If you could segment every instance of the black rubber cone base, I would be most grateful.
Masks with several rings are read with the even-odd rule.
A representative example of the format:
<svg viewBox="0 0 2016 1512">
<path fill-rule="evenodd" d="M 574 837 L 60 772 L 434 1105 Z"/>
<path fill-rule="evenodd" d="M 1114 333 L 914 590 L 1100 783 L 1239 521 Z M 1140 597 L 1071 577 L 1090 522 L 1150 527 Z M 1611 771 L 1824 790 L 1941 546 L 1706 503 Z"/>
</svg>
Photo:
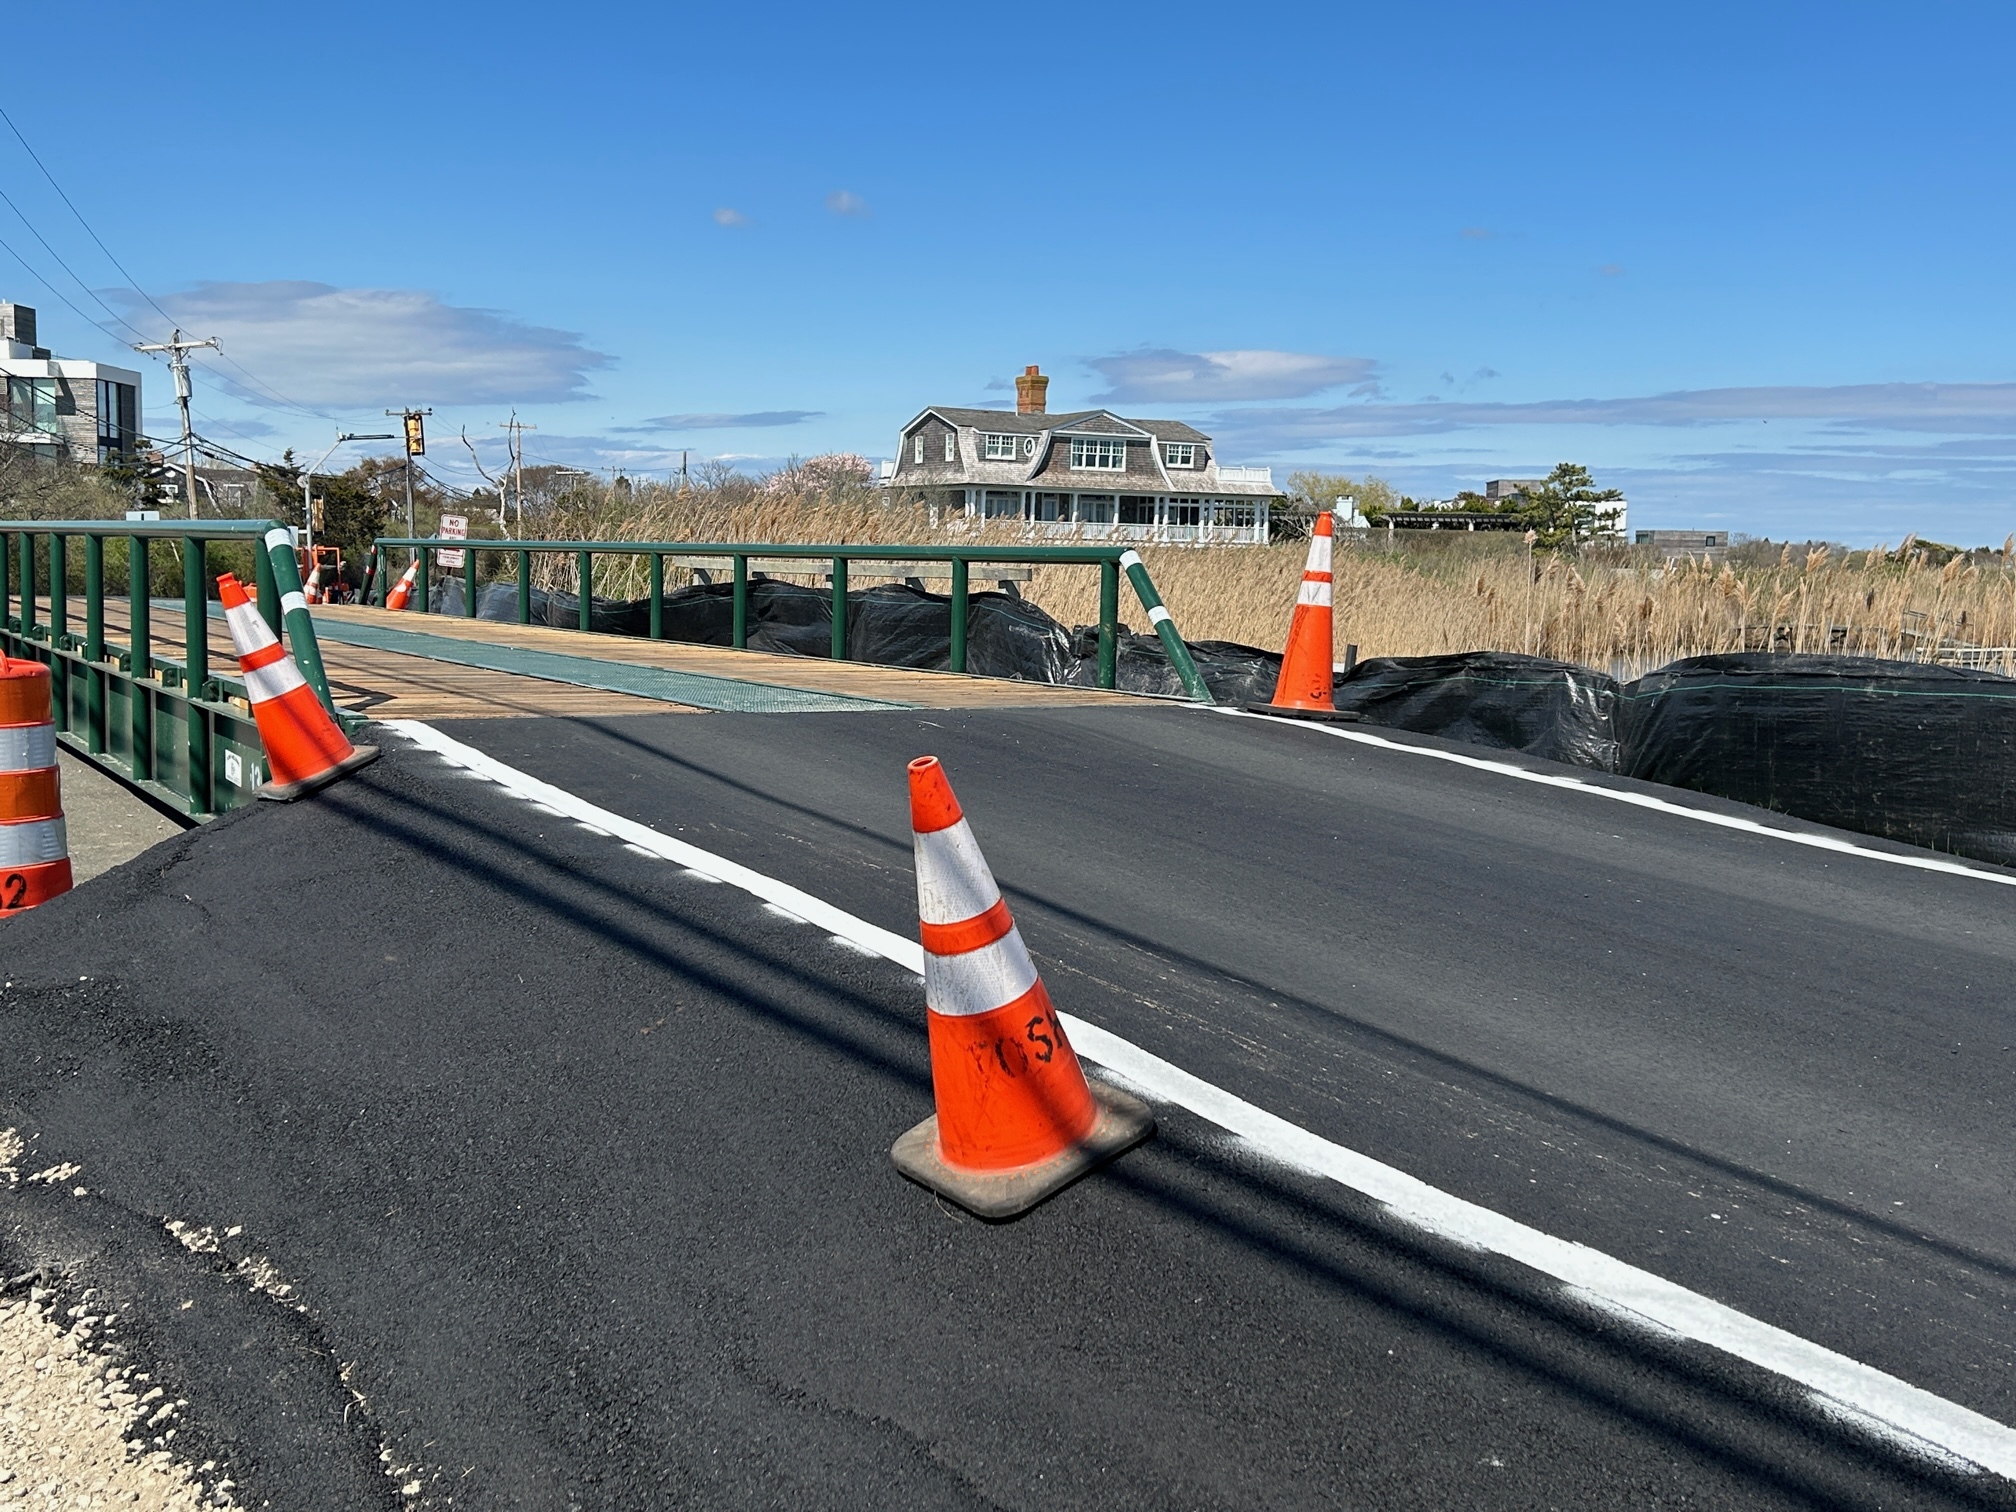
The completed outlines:
<svg viewBox="0 0 2016 1512">
<path fill-rule="evenodd" d="M 381 749 L 376 746 L 356 746 L 350 755 L 323 773 L 291 783 L 262 785 L 258 791 L 259 798 L 277 801 L 291 801 L 327 786 L 378 758 Z"/>
<path fill-rule="evenodd" d="M 1359 712 L 1333 709 L 1308 709 L 1268 704 L 1249 704 L 1242 706 L 1245 712 L 1264 714 L 1280 717 L 1300 719 L 1316 722 L 1347 723 L 1361 722 L 1362 716 Z"/>
<path fill-rule="evenodd" d="M 948 1164 L 940 1154 L 936 1114 L 901 1135 L 891 1149 L 892 1161 L 904 1176 L 942 1195 L 983 1219 L 1002 1221 L 1021 1215 L 1078 1179 L 1149 1137 L 1155 1130 L 1151 1109 L 1139 1099 L 1095 1080 L 1087 1082 L 1099 1111 L 1093 1127 L 1083 1141 L 1056 1156 L 1032 1165 L 996 1171 L 974 1171 Z"/>
</svg>

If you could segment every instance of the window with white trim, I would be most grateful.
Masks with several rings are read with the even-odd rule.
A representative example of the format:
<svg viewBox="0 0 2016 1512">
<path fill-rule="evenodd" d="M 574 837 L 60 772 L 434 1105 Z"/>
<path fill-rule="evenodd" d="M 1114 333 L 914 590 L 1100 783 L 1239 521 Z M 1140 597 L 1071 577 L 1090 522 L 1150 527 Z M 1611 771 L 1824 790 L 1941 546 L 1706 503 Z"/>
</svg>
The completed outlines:
<svg viewBox="0 0 2016 1512">
<path fill-rule="evenodd" d="M 1011 434 L 983 433 L 983 455 L 986 460 L 1015 460 L 1021 452 L 1021 443 L 1024 438 Z"/>
<path fill-rule="evenodd" d="M 944 433 L 944 441 L 943 460 L 948 463 L 954 462 L 957 457 L 957 451 L 956 432 L 949 430 Z"/>
<path fill-rule="evenodd" d="M 1196 447 L 1194 443 L 1164 443 L 1164 463 L 1171 468 L 1192 469 L 1196 467 Z"/>
<path fill-rule="evenodd" d="M 924 461 L 925 441 L 924 435 L 920 432 L 914 437 L 913 448 L 913 461 L 920 464 Z"/>
<path fill-rule="evenodd" d="M 1126 444 L 1124 440 L 1114 439 L 1073 437 L 1071 441 L 1069 466 L 1076 470 L 1124 471 L 1126 467 Z"/>
</svg>

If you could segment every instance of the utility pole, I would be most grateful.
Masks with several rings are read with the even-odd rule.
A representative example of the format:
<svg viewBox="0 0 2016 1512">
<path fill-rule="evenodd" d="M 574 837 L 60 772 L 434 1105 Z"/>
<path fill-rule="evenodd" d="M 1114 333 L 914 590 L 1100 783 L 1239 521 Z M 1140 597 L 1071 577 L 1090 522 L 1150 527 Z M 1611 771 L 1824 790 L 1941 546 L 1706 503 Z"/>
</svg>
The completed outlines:
<svg viewBox="0 0 2016 1512">
<path fill-rule="evenodd" d="M 403 422 L 406 454 L 404 486 L 405 490 L 406 524 L 409 539 L 418 537 L 413 488 L 413 459 L 425 453 L 424 425 L 422 417 L 431 416 L 431 409 L 408 408 L 403 410 L 384 410 L 387 416 L 399 416 Z"/>
<path fill-rule="evenodd" d="M 518 421 L 514 409 L 508 422 L 498 423 L 500 428 L 505 428 L 510 434 L 510 448 L 513 482 L 516 505 L 516 530 L 519 538 L 524 539 L 522 465 L 522 431 L 537 430 L 537 426 Z"/>
<path fill-rule="evenodd" d="M 133 350 L 143 353 L 167 352 L 175 381 L 182 433 L 182 444 L 185 460 L 185 490 L 189 519 L 197 518 L 194 436 L 190 408 L 192 391 L 186 352 L 203 348 L 222 349 L 215 337 L 199 341 L 185 341 L 177 327 L 168 343 L 134 345 Z"/>
</svg>

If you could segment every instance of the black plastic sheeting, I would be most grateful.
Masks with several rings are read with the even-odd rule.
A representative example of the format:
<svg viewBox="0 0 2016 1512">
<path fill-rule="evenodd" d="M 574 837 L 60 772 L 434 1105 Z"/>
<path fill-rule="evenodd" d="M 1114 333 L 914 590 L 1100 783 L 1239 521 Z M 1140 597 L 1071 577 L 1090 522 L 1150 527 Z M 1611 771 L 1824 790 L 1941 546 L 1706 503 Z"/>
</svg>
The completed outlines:
<svg viewBox="0 0 2016 1512">
<path fill-rule="evenodd" d="M 1833 826 L 2016 866 L 2016 680 L 1981 672 L 1861 658 L 1750 653 L 1681 660 L 1628 684 L 1575 664 L 1495 651 L 1366 660 L 1335 679 L 1335 704 L 1374 725 L 1533 756 L 1719 796 Z M 1097 686 L 1097 628 L 1068 630 L 1038 607 L 1001 592 L 980 592 L 969 598 L 968 670 L 977 676 Z M 943 670 L 949 665 L 950 598 L 901 584 L 883 584 L 848 595 L 847 657 L 877 665 Z M 821 659 L 831 654 L 831 591 L 758 577 L 749 584 L 749 647 Z M 1188 647 L 1216 702 L 1232 705 L 1268 702 L 1280 667 L 1280 655 L 1230 642 L 1194 642 Z M 732 644 L 732 584 L 687 586 L 664 596 L 664 639 L 724 646 Z M 1116 685 L 1125 691 L 1183 697 L 1183 687 L 1158 638 L 1119 627 Z M 594 599 L 590 622 L 597 631 L 642 636 L 649 630 L 649 602 Z M 533 591 L 532 623 L 577 628 L 579 599 L 568 593 Z M 478 593 L 478 618 L 516 622 L 516 585 L 492 582 Z M 433 612 L 461 614 L 462 584 L 451 578 L 432 595 Z"/>
<path fill-rule="evenodd" d="M 1726 797 L 1830 825 L 1999 863 L 2016 865 L 2016 680 L 1977 671 L 1849 657 L 1748 653 L 1685 659 L 1625 685 L 1620 695 L 1621 774 Z"/>
<path fill-rule="evenodd" d="M 1336 679 L 1333 692 L 1338 709 L 1355 712 L 1370 723 L 1608 771 L 1616 771 L 1619 755 L 1617 724 L 1618 683 L 1612 678 L 1580 665 L 1509 653 L 1472 652 L 1425 657 L 1368 659 Z"/>
</svg>

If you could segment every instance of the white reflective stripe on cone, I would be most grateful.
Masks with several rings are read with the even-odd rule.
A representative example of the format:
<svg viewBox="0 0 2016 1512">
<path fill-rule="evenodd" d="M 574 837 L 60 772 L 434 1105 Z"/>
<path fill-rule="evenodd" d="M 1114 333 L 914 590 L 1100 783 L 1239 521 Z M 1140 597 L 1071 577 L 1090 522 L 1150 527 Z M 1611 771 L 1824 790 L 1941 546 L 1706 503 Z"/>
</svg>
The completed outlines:
<svg viewBox="0 0 2016 1512">
<path fill-rule="evenodd" d="M 281 600 L 282 611 L 283 615 L 290 613 L 298 609 L 304 611 L 308 608 L 308 603 L 303 593 L 298 591 L 288 591 L 282 595 Z"/>
<path fill-rule="evenodd" d="M 41 864 L 64 859 L 67 855 L 67 830 L 64 818 L 53 818 L 0 824 L 0 867 L 15 867 Z"/>
<path fill-rule="evenodd" d="M 54 724 L 46 722 L 33 725 L 0 727 L 0 772 L 33 771 L 57 765 L 57 741 Z"/>
<path fill-rule="evenodd" d="M 999 902 L 1001 894 L 966 820 L 962 819 L 946 829 L 925 833 L 913 832 L 920 920 L 929 924 L 957 924 L 978 916 Z"/>
<path fill-rule="evenodd" d="M 1332 537 L 1324 534 L 1312 535 L 1305 570 L 1327 572 L 1332 569 Z"/>
<path fill-rule="evenodd" d="M 988 1012 L 1001 1007 L 1026 993 L 1037 982 L 1037 973 L 1017 930 L 1012 927 L 1007 935 L 992 944 L 956 955 L 942 956 L 926 951 L 924 957 L 927 1006 L 932 1011 L 945 1016 L 968 1016 Z"/>
<path fill-rule="evenodd" d="M 1299 589 L 1297 602 L 1298 606 L 1330 607 L 1332 603 L 1332 583 L 1322 580 L 1310 581 L 1305 579 Z"/>
<path fill-rule="evenodd" d="M 246 670 L 242 674 L 250 699 L 256 703 L 270 700 L 307 685 L 291 657 L 285 657 L 264 667 Z"/>
<path fill-rule="evenodd" d="M 278 643 L 276 638 L 254 605 L 249 603 L 226 608 L 226 617 L 236 652 L 241 657 L 251 652 Z"/>
</svg>

